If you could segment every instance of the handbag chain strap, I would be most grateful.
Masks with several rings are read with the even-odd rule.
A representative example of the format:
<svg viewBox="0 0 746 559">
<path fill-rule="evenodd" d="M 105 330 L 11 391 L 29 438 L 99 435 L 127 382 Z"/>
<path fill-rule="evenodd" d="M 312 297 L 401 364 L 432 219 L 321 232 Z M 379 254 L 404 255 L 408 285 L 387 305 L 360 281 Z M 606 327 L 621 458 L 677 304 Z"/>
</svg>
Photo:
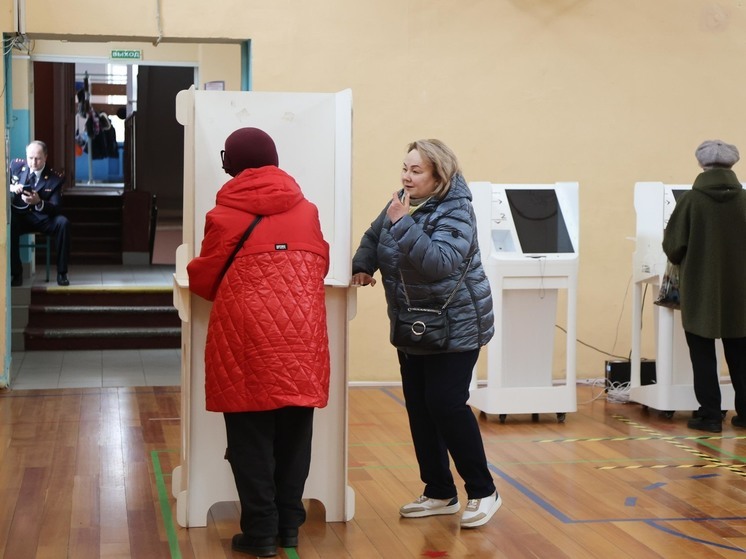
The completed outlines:
<svg viewBox="0 0 746 559">
<path fill-rule="evenodd" d="M 411 307 L 410 299 L 409 298 L 401 269 L 399 271 L 403 289 L 408 311 L 417 311 L 430 312 L 440 314 L 445 310 L 452 300 L 463 281 L 469 269 L 472 260 L 472 256 L 467 260 L 465 268 L 457 284 L 443 305 L 440 309 L 432 309 Z"/>
</svg>

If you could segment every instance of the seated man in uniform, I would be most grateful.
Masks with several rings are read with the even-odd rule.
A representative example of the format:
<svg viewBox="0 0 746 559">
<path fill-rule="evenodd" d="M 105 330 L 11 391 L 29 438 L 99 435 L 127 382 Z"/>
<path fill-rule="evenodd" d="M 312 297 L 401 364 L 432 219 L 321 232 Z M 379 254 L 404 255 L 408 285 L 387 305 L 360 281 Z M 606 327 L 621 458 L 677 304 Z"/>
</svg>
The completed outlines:
<svg viewBox="0 0 746 559">
<path fill-rule="evenodd" d="M 45 142 L 34 140 L 26 147 L 26 160 L 20 159 L 13 160 L 10 165 L 11 224 L 10 231 L 10 252 L 11 286 L 20 286 L 23 282 L 23 270 L 20 256 L 19 241 L 22 234 L 40 232 L 53 238 L 57 253 L 57 284 L 63 286 L 70 285 L 67 275 L 70 246 L 69 223 L 67 218 L 60 214 L 61 209 L 63 180 L 62 176 L 46 166 L 48 151 Z"/>
</svg>

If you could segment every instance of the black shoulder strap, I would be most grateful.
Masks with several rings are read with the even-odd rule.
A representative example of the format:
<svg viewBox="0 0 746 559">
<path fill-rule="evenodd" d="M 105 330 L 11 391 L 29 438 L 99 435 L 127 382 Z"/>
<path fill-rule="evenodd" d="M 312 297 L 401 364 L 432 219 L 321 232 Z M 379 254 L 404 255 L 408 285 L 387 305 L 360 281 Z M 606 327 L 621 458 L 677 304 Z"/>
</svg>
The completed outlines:
<svg viewBox="0 0 746 559">
<path fill-rule="evenodd" d="M 256 226 L 263 216 L 258 215 L 252 222 L 239 240 L 231 254 L 227 260 L 219 276 L 218 284 L 220 283 L 227 272 L 237 254 Z"/>
</svg>

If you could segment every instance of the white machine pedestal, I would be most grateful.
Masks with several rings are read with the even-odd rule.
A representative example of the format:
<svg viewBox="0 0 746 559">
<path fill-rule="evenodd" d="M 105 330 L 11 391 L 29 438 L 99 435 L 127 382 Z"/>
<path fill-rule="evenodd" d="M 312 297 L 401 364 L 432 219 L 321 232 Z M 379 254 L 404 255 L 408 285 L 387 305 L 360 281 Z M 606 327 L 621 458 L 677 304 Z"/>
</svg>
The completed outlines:
<svg viewBox="0 0 746 559">
<path fill-rule="evenodd" d="M 667 185 L 660 182 L 640 182 L 635 185 L 634 202 L 637 218 L 636 248 L 633 257 L 632 339 L 630 377 L 630 400 L 659 411 L 671 418 L 675 411 L 691 411 L 699 409 L 699 405 L 694 394 L 691 362 L 679 311 L 647 303 L 648 311 L 653 313 L 656 383 L 641 385 L 643 296 L 647 289 L 651 301 L 655 299 L 659 291 L 667 260 L 662 248 L 663 232 L 676 203 L 677 196 L 690 189 L 691 185 Z M 734 390 L 726 376 L 720 385 L 723 410 L 734 409 Z M 722 363 L 722 346 L 718 341 L 718 361 Z"/>
<path fill-rule="evenodd" d="M 508 414 L 531 413 L 536 420 L 539 413 L 556 413 L 558 421 L 563 422 L 567 412 L 577 411 L 575 362 L 578 248 L 577 219 L 577 183 L 558 183 L 554 185 L 499 185 L 488 183 L 471 183 L 480 237 L 480 247 L 486 274 L 490 282 L 494 304 L 495 334 L 487 348 L 487 385 L 481 388 L 473 381 L 469 404 L 486 413 L 499 415 L 502 423 Z M 558 212 L 563 213 L 567 231 L 560 234 L 568 239 L 562 247 L 562 253 L 530 254 L 525 252 L 527 242 L 522 242 L 521 227 L 516 222 L 507 193 L 520 190 L 535 192 L 556 191 Z M 565 363 L 565 379 L 555 379 L 553 372 L 555 341 L 559 295 L 564 290 L 566 330 Z M 556 245 L 560 227 L 549 227 L 547 246 Z M 547 196 L 537 196 L 543 203 Z M 550 219 L 558 221 L 554 213 Z"/>
</svg>

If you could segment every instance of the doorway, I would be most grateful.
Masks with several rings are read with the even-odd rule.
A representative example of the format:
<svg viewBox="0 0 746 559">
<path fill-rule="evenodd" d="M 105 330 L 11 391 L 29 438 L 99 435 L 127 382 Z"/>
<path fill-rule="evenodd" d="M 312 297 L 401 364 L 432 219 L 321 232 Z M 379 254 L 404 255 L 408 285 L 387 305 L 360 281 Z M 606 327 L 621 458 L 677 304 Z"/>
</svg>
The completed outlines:
<svg viewBox="0 0 746 559">
<path fill-rule="evenodd" d="M 32 66 L 35 87 L 32 138 L 44 139 L 48 145 L 50 165 L 66 176 L 66 189 L 107 187 L 146 191 L 156 196 L 160 210 L 169 214 L 178 214 L 182 208 L 183 156 L 183 128 L 175 119 L 175 97 L 178 92 L 195 84 L 197 68 L 181 66 L 156 66 L 35 61 Z"/>
<path fill-rule="evenodd" d="M 183 175 L 184 133 L 175 116 L 175 99 L 178 92 L 191 87 L 196 81 L 196 68 L 191 66 L 129 66 L 116 84 L 107 70 L 102 76 L 94 65 L 71 62 L 34 61 L 31 67 L 35 89 L 29 137 L 48 139 L 50 168 L 61 169 L 66 178 L 63 212 L 71 222 L 70 281 L 77 290 L 118 289 L 125 282 L 133 292 L 141 285 L 151 296 L 154 291 L 170 291 L 174 260 L 164 262 L 162 258 L 169 250 L 159 250 L 160 259 L 154 267 L 152 260 L 160 222 L 165 225 L 167 241 L 173 243 L 171 254 L 181 242 L 181 209 L 183 197 Z M 30 351 L 65 347 L 69 354 L 81 351 L 109 349 L 101 334 L 86 336 L 74 343 L 69 334 L 70 330 L 99 327 L 111 337 L 112 348 L 131 348 L 116 338 L 118 325 L 91 304 L 92 295 L 84 302 L 69 301 L 78 317 L 90 311 L 90 319 L 57 324 L 54 317 L 32 317 L 34 291 L 48 287 L 37 276 L 29 280 L 28 312 L 17 312 L 16 287 L 13 291 L 10 318 L 12 351 Z M 156 317 L 140 316 L 140 323 L 133 323 L 135 318 L 127 318 L 128 336 L 141 338 L 142 349 L 178 347 L 172 321 L 158 329 Z M 135 292 L 133 302 L 116 303 L 133 308 L 142 304 L 143 295 Z M 162 303 L 148 305 L 158 317 L 164 316 Z M 168 276 L 166 284 L 159 279 L 165 272 Z M 80 346 L 90 338 L 90 348 Z M 134 329 L 143 329 L 143 334 L 133 334 Z M 118 132 L 115 119 L 122 121 Z M 117 304 L 107 301 L 109 308 Z M 56 257 L 53 246 L 52 263 Z"/>
<path fill-rule="evenodd" d="M 115 50 L 105 43 L 88 43 L 73 36 L 64 36 L 60 40 L 29 37 L 34 43 L 25 41 L 20 53 L 6 51 L 6 91 L 12 91 L 13 80 L 20 84 L 22 97 L 24 88 L 28 88 L 29 106 L 14 106 L 10 99 L 18 99 L 18 93 L 6 96 L 6 121 L 10 130 L 6 137 L 6 151 L 10 158 L 23 156 L 25 146 L 34 135 L 45 135 L 48 139 L 59 138 L 53 142 L 55 146 L 64 146 L 75 139 L 74 120 L 67 123 L 52 118 L 43 120 L 35 111 L 33 98 L 42 95 L 43 89 L 34 78 L 31 66 L 36 62 L 51 62 L 50 72 L 70 72 L 65 82 L 72 93 L 76 92 L 76 64 L 92 62 L 108 62 L 113 59 Z M 140 53 L 138 76 L 145 67 L 154 69 L 145 71 L 148 84 L 157 89 L 167 87 L 172 80 L 164 76 L 168 69 L 182 69 L 189 73 L 188 83 L 178 86 L 175 90 L 186 89 L 193 83 L 199 89 L 199 75 L 202 71 L 213 84 L 223 84 L 229 88 L 246 90 L 251 89 L 250 61 L 251 57 L 250 41 L 227 41 L 223 43 L 204 43 L 199 39 L 186 39 L 182 42 L 154 44 L 139 42 L 122 37 L 116 39 L 115 48 L 125 48 L 127 53 Z M 142 187 L 152 189 L 159 194 L 161 206 L 160 215 L 165 218 L 172 213 L 172 221 L 181 226 L 182 199 L 181 184 L 182 132 L 180 127 L 176 140 L 169 139 L 166 128 L 160 125 L 162 119 L 174 117 L 174 108 L 153 103 L 150 111 L 143 110 L 141 89 L 137 96 L 137 110 L 142 119 L 154 124 L 133 131 L 137 139 L 149 147 L 138 163 L 156 163 L 149 170 L 141 164 L 142 177 L 132 170 L 132 180 L 141 182 Z M 6 317 L 7 338 L 4 371 L 0 373 L 0 386 L 9 380 L 11 330 L 11 310 L 9 305 Z M 69 159 L 60 163 L 61 156 L 54 154 L 54 164 L 64 168 L 71 177 L 75 176 L 75 149 L 74 145 L 61 151 Z M 53 95 L 59 104 L 70 103 L 70 111 L 53 108 L 52 112 L 74 114 L 77 100 L 73 95 Z M 179 159 L 169 167 L 164 164 L 163 152 L 179 146 L 174 152 Z M 41 120 L 58 127 L 50 134 L 40 132 Z M 30 66 L 14 75 L 16 63 Z M 116 119 L 116 111 L 106 111 L 108 117 Z M 123 162 L 122 174 L 126 176 L 129 171 Z M 165 185 L 179 183 L 178 189 L 169 188 Z M 180 241 L 178 234 L 171 230 L 171 236 Z M 31 44 L 34 52 L 24 51 Z M 66 63 L 72 69 L 65 69 Z"/>
</svg>

